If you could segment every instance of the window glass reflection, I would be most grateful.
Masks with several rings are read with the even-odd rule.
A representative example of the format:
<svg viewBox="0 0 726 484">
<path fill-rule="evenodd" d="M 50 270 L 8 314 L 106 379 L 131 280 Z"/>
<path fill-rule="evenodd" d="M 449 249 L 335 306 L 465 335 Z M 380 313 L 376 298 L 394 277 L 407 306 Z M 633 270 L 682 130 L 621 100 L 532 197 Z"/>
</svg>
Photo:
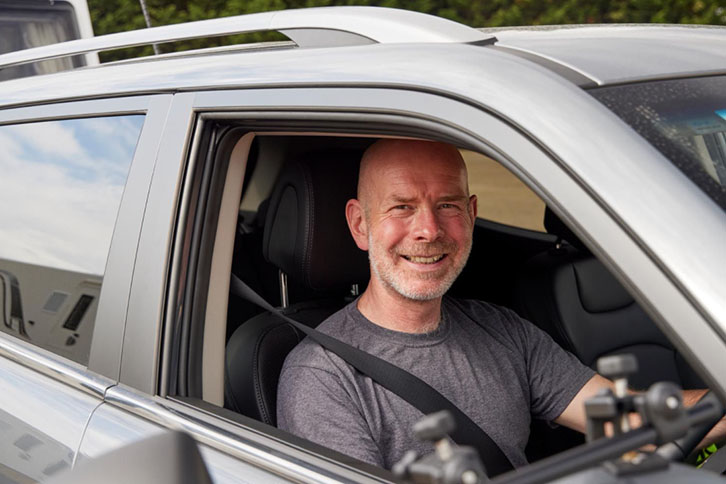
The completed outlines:
<svg viewBox="0 0 726 484">
<path fill-rule="evenodd" d="M 83 363 L 87 360 L 98 297 L 121 197 L 144 119 L 141 115 L 64 120 L 0 126 L 0 238 L 3 242 L 0 246 L 0 330 L 19 336 L 43 347 Z"/>
</svg>

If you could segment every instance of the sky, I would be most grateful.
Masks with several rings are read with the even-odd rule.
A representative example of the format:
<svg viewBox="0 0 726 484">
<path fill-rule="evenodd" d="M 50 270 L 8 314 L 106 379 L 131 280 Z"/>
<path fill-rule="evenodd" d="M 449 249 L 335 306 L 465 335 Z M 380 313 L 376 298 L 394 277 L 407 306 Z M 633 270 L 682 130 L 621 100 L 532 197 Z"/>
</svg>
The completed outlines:
<svg viewBox="0 0 726 484">
<path fill-rule="evenodd" d="M 0 208 L 0 258 L 99 275 L 103 275 L 113 230 L 125 183 L 143 122 L 142 114 L 112 117 L 51 121 L 5 126 L 0 126 Z"/>
</svg>

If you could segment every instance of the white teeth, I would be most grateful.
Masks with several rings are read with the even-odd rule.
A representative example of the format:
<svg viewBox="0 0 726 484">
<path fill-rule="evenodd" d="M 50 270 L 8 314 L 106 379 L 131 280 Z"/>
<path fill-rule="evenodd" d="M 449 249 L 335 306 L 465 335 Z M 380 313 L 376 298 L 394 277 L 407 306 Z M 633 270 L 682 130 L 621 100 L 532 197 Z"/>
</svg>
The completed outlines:
<svg viewBox="0 0 726 484">
<path fill-rule="evenodd" d="M 430 264 L 437 262 L 445 256 L 443 254 L 441 255 L 433 256 L 429 257 L 411 256 L 407 256 L 406 258 L 411 261 L 415 263 Z"/>
</svg>

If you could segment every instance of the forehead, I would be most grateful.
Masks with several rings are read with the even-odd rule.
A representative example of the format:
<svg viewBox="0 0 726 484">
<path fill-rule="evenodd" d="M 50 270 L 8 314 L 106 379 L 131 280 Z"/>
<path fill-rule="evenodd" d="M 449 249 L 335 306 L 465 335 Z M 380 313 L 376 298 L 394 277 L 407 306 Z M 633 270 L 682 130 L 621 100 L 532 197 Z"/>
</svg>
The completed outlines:
<svg viewBox="0 0 726 484">
<path fill-rule="evenodd" d="M 382 160 L 373 167 L 369 174 L 372 186 L 380 198 L 412 198 L 421 196 L 432 197 L 464 197 L 468 195 L 467 179 L 465 165 L 455 158 L 437 156 L 427 153 L 407 152 L 400 156 Z"/>
</svg>

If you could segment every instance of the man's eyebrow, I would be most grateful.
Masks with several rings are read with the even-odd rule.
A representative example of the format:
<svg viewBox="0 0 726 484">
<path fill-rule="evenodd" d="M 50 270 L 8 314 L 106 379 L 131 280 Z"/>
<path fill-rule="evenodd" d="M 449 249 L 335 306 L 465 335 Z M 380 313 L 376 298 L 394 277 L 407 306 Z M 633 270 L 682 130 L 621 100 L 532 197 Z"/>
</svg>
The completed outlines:
<svg viewBox="0 0 726 484">
<path fill-rule="evenodd" d="M 386 201 L 389 203 L 410 203 L 415 201 L 417 199 L 414 197 L 408 197 L 394 194 L 388 197 L 387 197 Z"/>
</svg>

